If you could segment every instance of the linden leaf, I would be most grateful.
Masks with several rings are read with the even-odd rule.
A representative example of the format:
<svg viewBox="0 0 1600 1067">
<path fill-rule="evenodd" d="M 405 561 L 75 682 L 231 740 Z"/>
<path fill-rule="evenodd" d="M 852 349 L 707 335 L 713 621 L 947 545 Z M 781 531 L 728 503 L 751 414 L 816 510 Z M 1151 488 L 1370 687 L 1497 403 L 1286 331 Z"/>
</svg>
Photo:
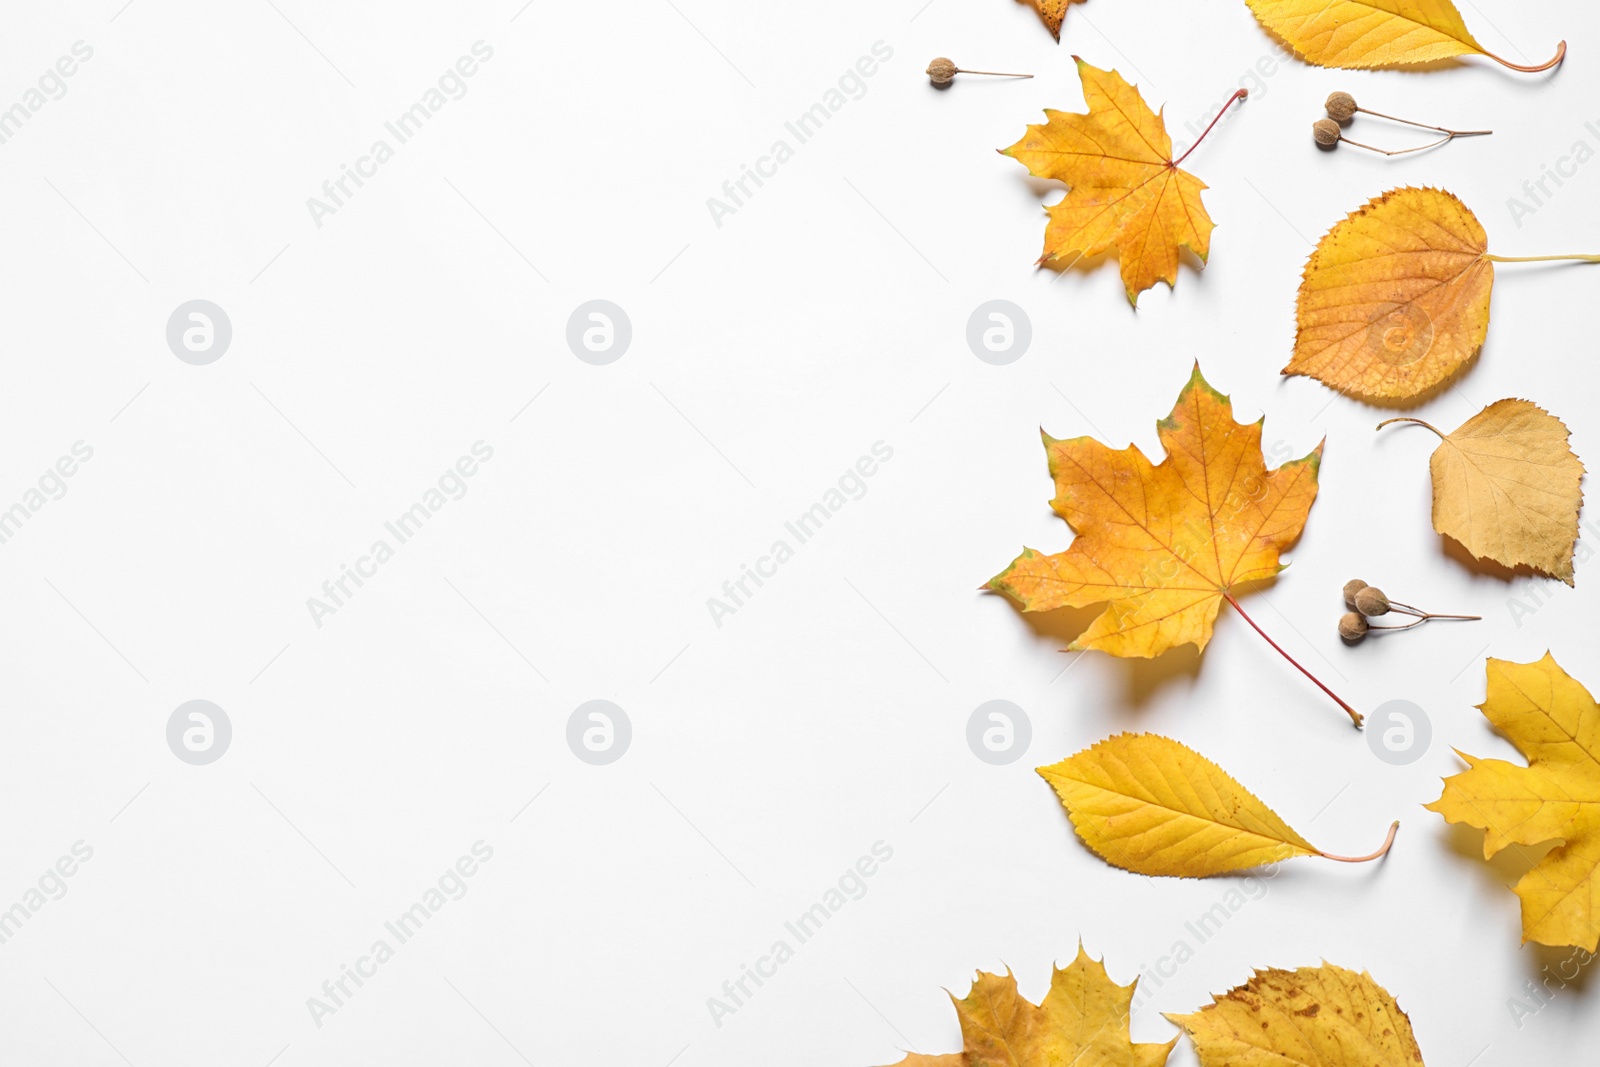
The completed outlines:
<svg viewBox="0 0 1600 1067">
<path fill-rule="evenodd" d="M 1461 543 L 1475 556 L 1513 568 L 1523 564 L 1574 585 L 1574 554 L 1578 535 L 1584 466 L 1569 446 L 1569 431 L 1560 419 L 1524 399 L 1503 399 L 1492 404 L 1447 435 L 1420 419 L 1398 418 L 1379 423 L 1379 428 L 1394 422 L 1411 422 L 1427 427 L 1443 439 L 1430 460 L 1433 488 L 1433 524 L 1437 532 Z"/>
<path fill-rule="evenodd" d="M 1260 447 L 1262 420 L 1245 426 L 1234 421 L 1230 401 L 1205 382 L 1197 365 L 1169 417 L 1156 425 L 1168 455 L 1154 466 L 1135 445 L 1117 451 L 1089 437 L 1060 440 L 1042 434 L 1057 493 L 1050 505 L 1079 534 L 1065 552 L 1047 556 L 1028 548 L 985 587 L 1005 594 L 1027 612 L 1106 604 L 1105 609 L 1070 646 L 1069 650 L 1098 649 L 1120 657 L 1153 657 L 1185 643 L 1204 651 L 1221 603 L 1226 600 L 1259 631 L 1234 596 L 1235 588 L 1274 577 L 1284 567 L 1278 555 L 1298 538 L 1316 493 L 1322 446 L 1269 472 Z M 1359 724 L 1361 716 L 1313 678 Z"/>
<path fill-rule="evenodd" d="M 1068 4 L 1075 0 L 1019 0 L 1027 3 L 1038 12 L 1056 40 L 1059 41 L 1061 28 Z"/>
<path fill-rule="evenodd" d="M 1001 152 L 1022 162 L 1033 176 L 1063 181 L 1070 187 L 1065 198 L 1046 208 L 1049 215 L 1041 264 L 1093 256 L 1115 247 L 1120 258 L 1122 278 L 1130 303 L 1160 280 L 1175 285 L 1180 247 L 1190 248 L 1204 263 L 1209 253 L 1209 238 L 1214 226 L 1200 201 L 1204 183 L 1176 165 L 1163 120 L 1117 72 L 1096 69 L 1074 55 L 1089 110 L 1083 114 L 1046 110 L 1047 123 L 1029 126 L 1023 139 Z"/>
<path fill-rule="evenodd" d="M 1515 65 L 1486 50 L 1471 34 L 1457 8 L 1448 0 L 1245 0 L 1259 21 L 1271 32 L 1288 43 L 1308 62 L 1323 67 L 1356 68 L 1410 66 L 1479 53 L 1516 71 L 1537 72 L 1551 68 L 1564 58 L 1567 43 L 1562 40 L 1553 59 L 1537 66 Z"/>
<path fill-rule="evenodd" d="M 1306 263 L 1297 297 L 1297 331 L 1292 358 L 1282 374 L 1311 376 L 1334 388 L 1359 398 L 1388 400 L 1417 398 L 1446 382 L 1479 352 L 1487 333 L 1494 264 L 1568 260 L 1600 262 L 1599 254 L 1504 256 L 1488 253 L 1486 232 L 1471 211 L 1451 193 L 1433 188 L 1401 187 L 1373 199 L 1327 231 Z"/>
<path fill-rule="evenodd" d="M 1054 968 L 1050 990 L 1037 1007 L 1021 995 L 1009 970 L 1004 977 L 979 971 L 967 997 L 957 1000 L 952 994 L 963 1036 L 965 1052 L 939 1056 L 910 1054 L 894 1067 L 1089 1067 L 1162 1067 L 1176 1041 L 1134 1044 L 1130 1039 L 1129 1018 L 1135 982 L 1119 987 L 1108 976 L 1102 963 L 1089 959 L 1080 945 L 1076 959 L 1065 969 Z"/>
<path fill-rule="evenodd" d="M 1177 741 L 1155 734 L 1119 734 L 1056 764 L 1037 769 L 1058 794 L 1080 839 L 1108 864 L 1137 873 L 1156 876 L 1204 877 L 1310 855 L 1349 862 L 1365 862 L 1385 854 L 1394 838 L 1393 827 L 1382 850 L 1365 857 L 1332 856 L 1314 847 L 1222 768 Z"/>
<path fill-rule="evenodd" d="M 1184 1028 L 1194 1043 L 1201 1067 L 1255 1067 L 1270 1064 L 1316 1065 L 1320 1067 L 1417 1067 L 1423 1063 L 1409 1020 L 1392 996 L 1368 975 L 1325 963 L 1315 968 L 1257 970 L 1249 982 L 1213 999 L 1213 1003 L 1190 1015 L 1166 1014 L 1167 1019 Z"/>
<path fill-rule="evenodd" d="M 1416 398 L 1451 377 L 1478 352 L 1487 334 L 1493 267 L 1487 257 L 1487 235 L 1471 211 L 1451 194 L 1437 189 L 1404 187 L 1375 198 L 1329 230 L 1306 263 L 1297 299 L 1297 332 L 1293 357 L 1282 373 L 1314 377 L 1332 387 L 1361 398 Z"/>
<path fill-rule="evenodd" d="M 1524 664 L 1491 658 L 1486 663 L 1487 691 L 1479 710 L 1525 756 L 1527 768 L 1508 761 L 1478 758 L 1458 752 L 1470 769 L 1445 779 L 1441 798 L 1425 806 L 1451 822 L 1485 829 L 1484 859 L 1489 859 L 1507 846 L 1533 846 L 1552 841 L 1562 842 L 1525 873 L 1514 888 L 1521 900 L 1523 940 L 1551 946 L 1577 946 L 1592 952 L 1600 945 L 1600 724 L 1600 708 L 1586 688 L 1564 671 L 1547 651 L 1540 661 Z"/>
</svg>

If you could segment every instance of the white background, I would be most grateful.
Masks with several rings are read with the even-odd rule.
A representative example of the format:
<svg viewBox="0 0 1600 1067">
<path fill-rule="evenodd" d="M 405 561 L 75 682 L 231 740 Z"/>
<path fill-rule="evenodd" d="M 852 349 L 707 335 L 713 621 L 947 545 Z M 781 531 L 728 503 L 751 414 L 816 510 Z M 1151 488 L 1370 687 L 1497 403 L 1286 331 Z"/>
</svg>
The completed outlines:
<svg viewBox="0 0 1600 1067">
<path fill-rule="evenodd" d="M 1476 210 L 1500 255 L 1600 250 L 1600 164 L 1590 163 L 1519 227 L 1505 202 L 1582 139 L 1599 148 L 1600 18 L 1586 8 L 1479 0 L 1462 11 L 1485 45 L 1516 61 L 1541 62 L 1565 36 L 1571 57 L 1553 76 L 1514 74 L 1477 58 L 1423 73 L 1348 73 L 1285 61 L 1239 0 L 1100 0 L 1073 6 L 1058 46 L 1029 8 L 1005 0 L 757 5 L 711 0 L 424 4 L 108 0 L 11 6 L 0 43 L 0 106 L 9 106 L 80 39 L 94 56 L 0 151 L 6 359 L 0 397 L 0 507 L 11 506 L 79 439 L 95 455 L 0 551 L 6 730 L 0 752 L 0 909 L 12 905 L 79 839 L 95 854 L 0 952 L 0 1062 L 67 1064 L 878 1064 L 961 1047 L 945 989 L 1009 964 L 1035 999 L 1081 941 L 1124 983 L 1187 940 L 1196 952 L 1134 1014 L 1137 1040 L 1167 1040 L 1162 1012 L 1191 1011 L 1261 967 L 1335 963 L 1370 971 L 1408 1010 L 1430 1066 L 1570 1061 L 1599 1037 L 1595 982 L 1571 983 L 1519 1028 L 1506 1002 L 1570 953 L 1520 944 L 1515 880 L 1533 856 L 1483 863 L 1480 837 L 1421 809 L 1465 752 L 1513 756 L 1479 714 L 1485 654 L 1526 662 L 1550 649 L 1575 677 L 1596 686 L 1594 563 L 1579 564 L 1576 588 L 1482 569 L 1431 532 L 1425 430 L 1371 431 L 1383 413 L 1280 371 L 1293 339 L 1293 294 L 1312 240 L 1371 196 L 1404 183 L 1448 186 Z M 1034 621 L 976 588 L 1027 546 L 1063 549 L 1037 428 L 1146 449 L 1197 358 L 1209 380 L 1297 455 L 1327 436 L 1321 493 L 1287 573 L 1246 602 L 1266 629 L 1360 708 L 1409 698 L 1432 718 L 1432 749 L 1404 768 L 1381 763 L 1338 711 L 1226 610 L 1203 660 L 1184 648 L 1150 664 L 1059 652 L 1090 613 Z M 1114 259 L 1061 275 L 1032 268 L 1058 189 L 997 154 L 1046 108 L 1082 109 L 1072 52 L 1134 80 L 1180 142 L 1261 63 L 1250 97 L 1185 164 L 1210 185 L 1212 259 L 1127 306 Z M 1202 946 L 1184 927 L 1247 880 L 1146 880 L 1089 855 L 1034 769 L 1120 730 L 1161 731 L 1219 761 L 1323 849 L 1365 853 L 1398 816 L 1401 836 L 1381 866 L 1296 861 Z M 1567 420 L 1579 456 L 1600 455 L 1592 363 L 1595 268 L 1500 267 L 1489 344 L 1455 386 L 1413 413 L 1450 429 L 1496 398 L 1527 396 Z M 1376 109 L 1495 134 L 1400 160 L 1314 149 L 1307 127 L 1335 88 Z M 428 526 L 319 629 L 305 605 L 479 439 L 495 454 Z M 305 204 L 480 39 L 495 52 L 455 99 L 319 229 Z M 481 838 L 494 858 L 339 1011 L 314 1025 L 307 1002 Z M 881 439 L 894 458 L 737 613 L 714 626 L 705 604 Z M 715 1025 L 706 1005 L 880 839 L 894 858 L 735 1014 Z M 719 228 L 705 205 L 881 40 L 894 54 L 825 128 Z M 1423 607 L 1484 615 L 1346 649 L 1335 636 L 1340 584 L 1355 575 Z M 223 359 L 197 368 L 174 358 L 163 333 L 174 307 L 198 297 L 223 306 L 235 333 Z M 626 708 L 635 737 L 620 762 L 593 768 L 566 747 L 568 714 L 596 697 Z M 1027 309 L 1033 346 L 1012 366 L 982 364 L 964 340 L 971 310 L 998 297 Z M 990 698 L 1025 707 L 1034 733 L 1025 758 L 993 768 L 967 749 L 967 716 Z M 634 341 L 614 365 L 581 363 L 564 342 L 568 314 L 594 297 L 626 309 Z M 235 737 L 221 761 L 189 767 L 165 743 L 172 709 L 200 697 L 226 709 Z M 934 55 L 1035 80 L 963 79 L 941 94 L 920 73 Z M 1363 117 L 1350 135 L 1397 146 L 1411 135 Z"/>
</svg>

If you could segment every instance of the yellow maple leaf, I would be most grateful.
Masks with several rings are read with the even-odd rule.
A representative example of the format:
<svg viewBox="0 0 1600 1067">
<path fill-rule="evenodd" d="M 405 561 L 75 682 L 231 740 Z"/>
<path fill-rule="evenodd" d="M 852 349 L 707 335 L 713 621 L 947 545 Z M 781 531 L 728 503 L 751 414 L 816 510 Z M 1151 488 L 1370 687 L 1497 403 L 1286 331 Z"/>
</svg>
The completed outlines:
<svg viewBox="0 0 1600 1067">
<path fill-rule="evenodd" d="M 1250 9 L 1267 29 L 1290 45 L 1309 62 L 1324 67 L 1357 68 L 1408 66 L 1480 54 L 1518 71 L 1537 72 L 1551 68 L 1564 58 L 1567 43 L 1562 40 L 1553 59 L 1540 65 L 1517 65 L 1489 52 L 1473 37 L 1456 7 L 1448 0 L 1246 0 Z"/>
<path fill-rule="evenodd" d="M 1046 208 L 1049 215 L 1041 264 L 1066 263 L 1116 248 L 1129 302 L 1161 280 L 1175 285 L 1180 248 L 1189 247 L 1204 263 L 1209 253 L 1209 239 L 1214 226 L 1200 199 L 1206 184 L 1177 166 L 1162 117 L 1149 109 L 1136 89 L 1115 72 L 1097 69 L 1074 55 L 1089 112 L 1083 114 L 1046 110 L 1047 123 L 1029 126 L 1022 140 L 1000 151 L 1024 164 L 1033 176 L 1063 181 L 1070 187 L 1064 199 Z M 1241 89 L 1228 103 L 1245 95 Z"/>
<path fill-rule="evenodd" d="M 1264 1067 L 1269 1064 L 1298 1064 L 1322 1067 L 1420 1067 L 1423 1060 L 1408 1018 L 1391 995 L 1367 975 L 1326 963 L 1314 968 L 1257 970 L 1249 982 L 1213 999 L 1213 1003 L 1190 1015 L 1169 1014 L 1165 1017 L 1184 1028 L 1195 1045 L 1201 1067 Z"/>
<path fill-rule="evenodd" d="M 1042 433 L 1056 494 L 1050 505 L 1078 534 L 1065 552 L 1047 556 L 1028 548 L 985 587 L 1006 594 L 1028 612 L 1106 604 L 1105 609 L 1068 648 L 1072 650 L 1098 649 L 1120 657 L 1153 657 L 1187 642 L 1202 651 L 1210 639 L 1216 614 L 1225 599 L 1249 621 L 1234 591 L 1273 577 L 1283 569 L 1279 554 L 1297 540 L 1316 494 L 1322 447 L 1268 472 L 1261 449 L 1262 420 L 1246 425 L 1234 421 L 1230 401 L 1204 381 L 1197 363 L 1170 416 L 1156 425 L 1168 457 L 1154 466 L 1135 445 L 1117 451 L 1089 437 L 1059 440 Z M 1359 724 L 1361 716 L 1296 663 Z"/>
<path fill-rule="evenodd" d="M 1037 11 L 1057 41 L 1059 41 L 1061 28 L 1068 4 L 1076 0 L 1020 0 L 1020 2 L 1027 3 Z"/>
<path fill-rule="evenodd" d="M 1445 779 L 1441 798 L 1425 806 L 1451 822 L 1485 829 L 1484 856 L 1488 860 L 1504 848 L 1562 842 L 1524 873 L 1514 888 L 1522 903 L 1523 940 L 1551 946 L 1577 946 L 1592 952 L 1600 945 L 1600 734 L 1600 708 L 1586 688 L 1563 670 L 1548 651 L 1541 660 L 1525 664 L 1490 658 L 1486 662 L 1486 700 L 1478 709 L 1522 753 L 1529 766 L 1459 753 L 1470 769 Z"/>
<path fill-rule="evenodd" d="M 1488 406 L 1448 435 L 1420 419 L 1405 417 L 1385 420 L 1378 428 L 1400 421 L 1426 426 L 1443 440 L 1430 459 L 1433 488 L 1433 524 L 1437 532 L 1458 541 L 1474 555 L 1513 568 L 1523 565 L 1574 584 L 1573 559 L 1578 535 L 1584 466 L 1569 446 L 1569 431 L 1562 421 L 1529 401 L 1506 398 Z"/>
<path fill-rule="evenodd" d="M 1004 976 L 979 971 L 967 997 L 952 1000 L 956 1008 L 965 1046 L 963 1053 L 932 1056 L 911 1053 L 894 1067 L 1162 1067 L 1175 1042 L 1134 1044 L 1131 1040 L 1128 1021 L 1136 982 L 1120 987 L 1109 978 L 1101 962 L 1089 959 L 1080 945 L 1076 959 L 1066 968 L 1054 968 L 1050 989 L 1037 1007 L 1022 996 L 1009 969 Z"/>
<path fill-rule="evenodd" d="M 1155 734 L 1121 734 L 1106 739 L 1058 763 L 1037 769 L 1067 807 L 1075 832 L 1093 852 L 1115 867 L 1152 876 L 1204 877 L 1312 855 L 1348 862 L 1364 862 L 1384 855 L 1395 837 L 1393 827 L 1383 848 L 1369 856 L 1347 857 L 1330 855 L 1314 847 L 1217 764 L 1176 741 Z"/>
</svg>

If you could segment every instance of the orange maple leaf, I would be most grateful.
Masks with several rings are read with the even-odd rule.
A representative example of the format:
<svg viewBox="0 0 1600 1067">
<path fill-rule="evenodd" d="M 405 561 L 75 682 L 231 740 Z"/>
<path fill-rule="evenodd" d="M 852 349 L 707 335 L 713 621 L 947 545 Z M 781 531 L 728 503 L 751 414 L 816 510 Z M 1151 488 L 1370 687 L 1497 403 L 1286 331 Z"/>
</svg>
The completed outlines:
<svg viewBox="0 0 1600 1067">
<path fill-rule="evenodd" d="M 1283 568 L 1279 554 L 1297 540 L 1315 498 L 1322 446 L 1269 472 L 1260 445 L 1263 420 L 1243 426 L 1233 419 L 1231 401 L 1204 381 L 1197 363 L 1170 416 L 1156 424 L 1168 457 L 1153 465 L 1135 445 L 1117 451 L 1088 436 L 1060 441 L 1042 433 L 1057 492 L 1050 505 L 1079 534 L 1065 552 L 1047 556 L 1028 548 L 986 587 L 1004 593 L 1028 612 L 1106 604 L 1104 612 L 1069 646 L 1069 650 L 1098 649 L 1120 657 L 1153 657 L 1188 642 L 1203 651 L 1211 636 L 1216 615 L 1225 599 L 1265 637 L 1234 595 L 1241 586 L 1275 577 Z M 1295 663 L 1360 725 L 1360 714 Z"/>
</svg>

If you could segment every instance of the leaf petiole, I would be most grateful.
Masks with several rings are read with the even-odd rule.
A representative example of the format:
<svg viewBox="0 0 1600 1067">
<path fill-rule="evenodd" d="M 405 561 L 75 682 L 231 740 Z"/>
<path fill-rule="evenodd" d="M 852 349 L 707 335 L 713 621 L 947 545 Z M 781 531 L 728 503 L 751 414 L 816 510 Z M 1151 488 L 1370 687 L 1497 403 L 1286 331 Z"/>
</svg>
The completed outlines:
<svg viewBox="0 0 1600 1067">
<path fill-rule="evenodd" d="M 1231 592 L 1223 591 L 1222 595 L 1251 626 L 1262 637 L 1291 664 L 1309 679 L 1338 704 L 1350 717 L 1358 730 L 1363 724 L 1363 716 L 1319 680 L 1270 637 L 1245 611 Z"/>
<path fill-rule="evenodd" d="M 1600 262 L 1600 254 L 1575 254 L 1532 256 L 1502 256 L 1484 253 L 1483 258 L 1488 261 L 1506 263 L 1561 261 L 1570 260 L 1589 262 Z"/>
<path fill-rule="evenodd" d="M 1242 100 L 1248 97 L 1248 90 L 1240 87 L 1221 108 L 1216 116 L 1191 146 L 1176 160 L 1171 162 L 1170 166 L 1177 167 L 1195 150 L 1221 119 L 1228 109 L 1235 101 Z"/>
<path fill-rule="evenodd" d="M 1368 862 L 1383 857 L 1390 849 L 1395 839 L 1400 822 L 1397 820 L 1392 823 L 1383 845 L 1377 850 L 1369 855 L 1357 857 L 1347 857 L 1321 852 L 1317 853 L 1320 857 L 1340 862 L 1355 863 Z"/>
<path fill-rule="evenodd" d="M 1567 51 L 1567 44 L 1564 40 L 1558 43 L 1557 51 L 1553 58 L 1543 64 L 1535 65 L 1521 65 L 1510 62 L 1492 53 L 1486 51 L 1482 54 L 1510 69 L 1527 73 L 1536 73 L 1551 69 L 1562 61 Z"/>
</svg>

